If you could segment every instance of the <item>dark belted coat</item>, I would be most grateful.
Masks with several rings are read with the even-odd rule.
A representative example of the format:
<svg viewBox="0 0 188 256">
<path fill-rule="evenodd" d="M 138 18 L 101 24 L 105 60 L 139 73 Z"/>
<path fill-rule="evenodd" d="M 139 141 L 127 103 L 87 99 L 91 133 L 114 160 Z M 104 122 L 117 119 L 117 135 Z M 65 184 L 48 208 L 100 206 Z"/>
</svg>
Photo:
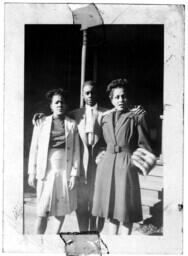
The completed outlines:
<svg viewBox="0 0 188 256">
<path fill-rule="evenodd" d="M 131 164 L 131 154 L 139 147 L 144 148 L 151 151 L 148 126 L 146 120 L 146 113 L 138 114 L 131 112 L 123 113 L 115 126 L 114 122 L 115 111 L 103 116 L 102 123 L 102 128 L 103 134 L 107 147 L 104 157 L 98 165 L 96 174 L 95 187 L 94 193 L 92 215 L 118 220 L 126 224 L 136 222 L 142 220 L 142 214 L 140 188 L 138 174 L 138 169 Z"/>
</svg>

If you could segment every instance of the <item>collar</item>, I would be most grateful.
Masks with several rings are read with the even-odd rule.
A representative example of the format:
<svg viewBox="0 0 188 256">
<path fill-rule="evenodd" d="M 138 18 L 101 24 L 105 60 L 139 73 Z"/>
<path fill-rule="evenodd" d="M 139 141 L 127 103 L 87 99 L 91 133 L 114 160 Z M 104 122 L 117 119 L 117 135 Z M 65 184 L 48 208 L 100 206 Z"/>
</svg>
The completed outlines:
<svg viewBox="0 0 188 256">
<path fill-rule="evenodd" d="M 85 106 L 86 111 L 89 110 L 94 109 L 92 110 L 97 110 L 98 108 L 98 104 L 96 103 L 95 105 L 91 107 L 92 106 L 86 105 Z"/>
<path fill-rule="evenodd" d="M 128 109 L 120 110 L 119 110 L 115 108 L 114 109 L 115 112 L 120 112 L 118 113 L 124 114 L 130 112 Z"/>
<path fill-rule="evenodd" d="M 65 115 L 60 117 L 56 116 L 55 117 L 52 113 L 52 120 L 57 120 L 64 121 L 65 119 Z"/>
</svg>

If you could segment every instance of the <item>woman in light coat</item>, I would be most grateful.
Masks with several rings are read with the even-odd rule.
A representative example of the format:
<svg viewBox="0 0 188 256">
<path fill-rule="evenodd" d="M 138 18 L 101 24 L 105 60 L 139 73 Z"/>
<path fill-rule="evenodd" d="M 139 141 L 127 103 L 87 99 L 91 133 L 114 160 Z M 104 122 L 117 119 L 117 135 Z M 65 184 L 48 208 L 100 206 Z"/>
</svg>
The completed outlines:
<svg viewBox="0 0 188 256">
<path fill-rule="evenodd" d="M 114 234 L 121 233 L 127 234 L 130 233 L 133 222 L 137 222 L 142 220 L 142 214 L 140 190 L 138 175 L 138 167 L 144 172 L 148 171 L 155 165 L 155 156 L 151 152 L 149 135 L 149 131 L 146 120 L 146 112 L 142 111 L 140 112 L 129 111 L 128 105 L 127 80 L 125 79 L 118 79 L 113 81 L 109 84 L 107 89 L 111 102 L 114 107 L 113 111 L 107 111 L 104 115 L 101 122 L 103 136 L 106 143 L 106 150 L 103 154 L 97 168 L 94 193 L 92 214 L 110 220 L 109 225 Z"/>
<path fill-rule="evenodd" d="M 66 107 L 65 97 L 63 89 L 54 89 L 46 94 L 50 103 L 50 107 L 52 111 L 52 115 L 48 116 L 39 126 L 34 126 L 33 134 L 30 148 L 28 174 L 29 174 L 28 182 L 30 186 L 35 187 L 36 181 L 37 179 L 37 213 L 36 234 L 42 234 L 46 231 L 47 223 L 48 216 L 54 216 L 58 224 L 57 227 L 56 233 L 60 232 L 64 220 L 64 216 L 77 209 L 76 177 L 79 175 L 79 142 L 76 123 L 65 115 Z"/>
</svg>

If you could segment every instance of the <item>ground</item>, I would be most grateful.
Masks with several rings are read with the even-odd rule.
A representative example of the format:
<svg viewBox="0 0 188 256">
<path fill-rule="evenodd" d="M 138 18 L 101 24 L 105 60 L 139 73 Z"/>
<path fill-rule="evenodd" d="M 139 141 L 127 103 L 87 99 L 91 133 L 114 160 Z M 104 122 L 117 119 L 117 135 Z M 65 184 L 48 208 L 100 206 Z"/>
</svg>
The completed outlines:
<svg viewBox="0 0 188 256">
<path fill-rule="evenodd" d="M 157 220 L 160 219 L 154 216 L 150 218 L 141 223 L 134 223 L 132 233 L 132 235 L 162 235 L 162 223 Z M 25 219 L 24 217 L 25 223 L 24 227 L 25 229 L 25 234 L 34 234 L 34 228 L 35 228 L 34 224 L 36 219 L 36 215 L 35 211 L 36 207 L 36 201 L 35 197 L 30 196 L 26 198 L 25 199 L 25 204 L 24 211 Z M 70 213 L 72 214 L 66 215 L 64 223 L 61 231 L 64 232 L 79 232 L 77 220 L 75 212 Z M 50 217 L 49 220 L 48 226 L 46 232 L 48 234 L 53 234 L 54 221 L 54 217 Z M 109 226 L 108 227 L 108 222 L 105 222 L 104 228 L 102 232 L 102 234 L 107 235 Z"/>
</svg>

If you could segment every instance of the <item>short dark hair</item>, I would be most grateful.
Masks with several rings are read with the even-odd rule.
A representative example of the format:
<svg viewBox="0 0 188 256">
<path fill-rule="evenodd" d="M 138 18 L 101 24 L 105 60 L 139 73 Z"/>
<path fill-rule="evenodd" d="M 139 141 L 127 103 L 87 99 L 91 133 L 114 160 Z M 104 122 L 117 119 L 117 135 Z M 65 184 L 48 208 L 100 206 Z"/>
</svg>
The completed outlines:
<svg viewBox="0 0 188 256">
<path fill-rule="evenodd" d="M 96 82 L 92 80 L 87 80 L 89 81 L 85 81 L 83 85 L 83 88 L 88 85 L 89 85 L 95 88 L 96 89 L 97 89 L 96 86 L 97 88 L 96 83 Z"/>
<path fill-rule="evenodd" d="M 125 91 L 127 95 L 128 93 L 128 80 L 125 78 L 118 78 L 120 79 L 116 79 L 112 81 L 107 85 L 107 89 L 106 91 L 109 95 L 110 99 L 112 96 L 113 89 L 118 88 L 123 88 Z"/>
<path fill-rule="evenodd" d="M 60 95 L 66 103 L 66 99 L 65 101 L 67 95 L 67 91 L 65 89 L 61 88 L 56 88 L 58 89 L 53 89 L 47 92 L 46 94 L 46 98 L 51 104 L 52 99 L 54 95 Z"/>
</svg>

